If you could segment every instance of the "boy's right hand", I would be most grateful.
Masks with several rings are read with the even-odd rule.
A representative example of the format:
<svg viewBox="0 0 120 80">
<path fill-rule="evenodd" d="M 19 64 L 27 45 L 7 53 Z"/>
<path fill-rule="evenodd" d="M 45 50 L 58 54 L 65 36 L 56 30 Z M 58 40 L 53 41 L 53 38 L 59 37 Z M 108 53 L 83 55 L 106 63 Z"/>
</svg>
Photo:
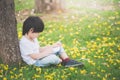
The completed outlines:
<svg viewBox="0 0 120 80">
<path fill-rule="evenodd" d="M 59 41 L 55 43 L 51 46 L 54 47 L 61 47 L 62 45 L 63 44 Z"/>
<path fill-rule="evenodd" d="M 45 51 L 49 54 L 53 53 L 53 47 L 49 45 L 47 46 L 46 47 Z"/>
</svg>

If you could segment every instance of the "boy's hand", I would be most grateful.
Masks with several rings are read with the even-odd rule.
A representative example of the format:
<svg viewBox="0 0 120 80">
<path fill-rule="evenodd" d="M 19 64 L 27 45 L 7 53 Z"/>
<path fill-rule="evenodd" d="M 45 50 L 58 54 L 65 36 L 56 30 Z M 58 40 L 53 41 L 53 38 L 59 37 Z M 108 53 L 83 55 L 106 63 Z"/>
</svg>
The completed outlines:
<svg viewBox="0 0 120 80">
<path fill-rule="evenodd" d="M 52 45 L 54 47 L 61 47 L 62 46 L 61 42 L 57 42 Z"/>
<path fill-rule="evenodd" d="M 49 53 L 48 54 L 54 53 L 53 52 L 53 47 L 49 45 L 47 46 L 46 47 L 45 51 Z"/>
</svg>

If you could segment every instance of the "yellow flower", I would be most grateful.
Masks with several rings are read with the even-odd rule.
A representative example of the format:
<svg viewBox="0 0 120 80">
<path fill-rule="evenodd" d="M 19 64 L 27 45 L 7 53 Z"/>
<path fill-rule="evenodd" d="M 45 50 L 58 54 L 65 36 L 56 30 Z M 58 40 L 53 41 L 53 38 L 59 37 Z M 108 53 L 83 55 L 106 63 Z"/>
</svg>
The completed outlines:
<svg viewBox="0 0 120 80">
<path fill-rule="evenodd" d="M 111 66 L 107 64 L 106 66 L 109 67 Z"/>
<path fill-rule="evenodd" d="M 114 24 L 120 24 L 120 21 L 118 21 Z"/>
<path fill-rule="evenodd" d="M 35 79 L 36 78 L 39 78 L 41 76 L 37 74 L 34 74 Z"/>
<path fill-rule="evenodd" d="M 61 76 L 62 80 L 66 80 L 66 76 L 64 75 Z"/>
<path fill-rule="evenodd" d="M 109 39 L 107 37 L 103 37 L 103 41 L 107 42 L 106 41 Z"/>
<path fill-rule="evenodd" d="M 8 70 L 8 65 L 4 65 L 4 70 Z"/>
<path fill-rule="evenodd" d="M 73 53 L 72 58 L 75 58 L 78 57 L 74 54 Z"/>
<path fill-rule="evenodd" d="M 70 33 L 70 36 L 73 36 L 73 33 Z"/>
<path fill-rule="evenodd" d="M 19 72 L 22 72 L 23 71 L 22 67 L 20 70 L 19 68 Z"/>
<path fill-rule="evenodd" d="M 118 47 L 118 50 L 120 50 L 120 44 Z"/>
<path fill-rule="evenodd" d="M 82 55 L 82 57 L 80 58 L 85 59 L 86 57 L 86 55 Z"/>
<path fill-rule="evenodd" d="M 101 70 L 101 72 L 105 72 L 105 70 Z"/>
<path fill-rule="evenodd" d="M 13 77 L 15 76 L 10 76 L 11 79 L 15 78 Z"/>
<path fill-rule="evenodd" d="M 100 74 L 96 74 L 98 75 L 96 76 L 100 78 L 101 77 Z"/>
<path fill-rule="evenodd" d="M 10 74 L 14 74 L 13 71 L 10 71 Z"/>
<path fill-rule="evenodd" d="M 96 72 L 90 72 L 91 76 L 92 75 L 96 74 Z"/>
<path fill-rule="evenodd" d="M 87 61 L 92 65 L 95 66 L 95 63 L 91 60 Z"/>
<path fill-rule="evenodd" d="M 110 35 L 110 32 L 107 32 L 107 35 Z"/>
<path fill-rule="evenodd" d="M 109 29 L 111 29 L 111 26 L 108 26 Z"/>
<path fill-rule="evenodd" d="M 120 30 L 120 28 L 117 28 L 117 30 Z"/>
<path fill-rule="evenodd" d="M 116 78 L 114 76 L 112 80 L 116 80 Z"/>
<path fill-rule="evenodd" d="M 18 38 L 21 38 L 22 36 L 22 32 L 18 32 Z"/>
<path fill-rule="evenodd" d="M 88 24 L 88 28 L 91 28 L 90 24 L 89 26 Z"/>
<path fill-rule="evenodd" d="M 37 72 L 41 73 L 41 68 L 39 67 L 35 69 L 37 70 L 35 71 L 39 71 Z"/>
<path fill-rule="evenodd" d="M 45 78 L 47 80 L 53 80 L 53 77 L 50 75 L 46 75 Z"/>
<path fill-rule="evenodd" d="M 54 31 L 50 30 L 47 32 L 51 33 Z"/>
<path fill-rule="evenodd" d="M 119 65 L 120 64 L 120 60 L 117 59 L 116 61 Z"/>
<path fill-rule="evenodd" d="M 80 73 L 84 75 L 88 72 L 85 70 L 80 70 Z"/>
<path fill-rule="evenodd" d="M 104 76 L 102 79 L 103 80 L 107 80 Z"/>
<path fill-rule="evenodd" d="M 59 64 L 56 66 L 60 67 L 63 65 Z"/>
<path fill-rule="evenodd" d="M 73 67 L 68 68 L 71 70 L 69 71 L 74 71 L 76 69 Z"/>
<path fill-rule="evenodd" d="M 114 20 L 116 18 L 113 16 L 111 17 L 109 17 L 109 19 Z"/>
<path fill-rule="evenodd" d="M 75 34 L 79 34 L 79 32 L 75 32 Z"/>
<path fill-rule="evenodd" d="M 7 80 L 6 76 L 5 78 L 4 76 L 3 80 Z"/>
<path fill-rule="evenodd" d="M 118 15 L 119 13 L 120 12 L 115 12 L 115 15 Z"/>
<path fill-rule="evenodd" d="M 80 22 L 84 20 L 80 19 Z"/>
<path fill-rule="evenodd" d="M 22 77 L 24 75 L 21 73 L 17 76 Z"/>
<path fill-rule="evenodd" d="M 83 47 L 79 50 L 83 52 L 87 50 L 87 48 L 85 47 Z"/>
<path fill-rule="evenodd" d="M 18 79 L 18 75 L 16 73 L 15 75 L 15 79 Z"/>
<path fill-rule="evenodd" d="M 114 63 L 113 59 L 110 59 L 109 61 L 111 64 Z"/>
<path fill-rule="evenodd" d="M 102 39 L 98 38 L 95 40 L 99 41 Z"/>
<path fill-rule="evenodd" d="M 12 69 L 15 71 L 17 68 Z"/>
</svg>

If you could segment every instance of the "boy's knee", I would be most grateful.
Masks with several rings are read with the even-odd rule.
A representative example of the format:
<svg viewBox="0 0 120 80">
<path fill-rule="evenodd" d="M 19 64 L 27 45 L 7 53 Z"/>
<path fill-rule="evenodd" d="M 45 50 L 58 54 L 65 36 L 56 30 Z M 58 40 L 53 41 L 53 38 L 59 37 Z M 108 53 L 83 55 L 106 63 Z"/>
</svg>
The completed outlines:
<svg viewBox="0 0 120 80">
<path fill-rule="evenodd" d="M 52 55 L 50 56 L 51 58 L 50 57 L 51 61 L 50 59 L 51 64 L 58 64 L 63 61 L 59 58 L 59 57 L 55 55 Z"/>
</svg>

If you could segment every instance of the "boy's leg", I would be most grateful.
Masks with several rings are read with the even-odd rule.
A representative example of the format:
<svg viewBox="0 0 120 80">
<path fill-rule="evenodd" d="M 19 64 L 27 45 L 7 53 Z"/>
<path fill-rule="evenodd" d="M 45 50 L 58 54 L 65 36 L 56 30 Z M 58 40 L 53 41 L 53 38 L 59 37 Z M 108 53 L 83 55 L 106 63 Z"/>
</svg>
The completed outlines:
<svg viewBox="0 0 120 80">
<path fill-rule="evenodd" d="M 60 47 L 59 51 L 57 52 L 62 60 L 62 65 L 66 66 L 64 67 L 77 66 L 83 66 L 83 63 L 75 61 L 76 60 L 71 60 L 67 54 L 64 50 L 63 47 Z M 58 50 L 57 47 L 56 49 Z M 54 49 L 54 51 L 55 51 L 55 50 Z"/>
<path fill-rule="evenodd" d="M 62 60 L 68 59 L 69 57 L 65 51 L 64 51 L 63 47 L 55 47 L 57 48 L 53 48 L 54 54 L 55 54 L 59 55 Z"/>
<path fill-rule="evenodd" d="M 37 66 L 48 66 L 52 64 L 58 64 L 62 62 L 62 60 L 57 56 L 53 54 L 54 55 L 50 55 L 42 59 L 38 60 L 37 61 L 34 65 Z"/>
</svg>

